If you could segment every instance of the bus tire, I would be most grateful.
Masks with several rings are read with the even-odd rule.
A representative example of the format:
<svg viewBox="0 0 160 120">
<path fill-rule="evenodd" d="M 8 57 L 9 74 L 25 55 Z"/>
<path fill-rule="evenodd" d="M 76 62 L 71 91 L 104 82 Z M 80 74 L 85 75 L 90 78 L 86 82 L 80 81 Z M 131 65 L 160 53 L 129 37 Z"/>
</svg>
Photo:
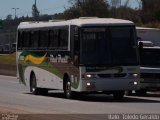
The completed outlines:
<svg viewBox="0 0 160 120">
<path fill-rule="evenodd" d="M 125 92 L 123 91 L 116 91 L 113 93 L 114 99 L 119 100 L 121 100 L 124 96 Z"/>
<path fill-rule="evenodd" d="M 30 90 L 32 94 L 37 95 L 39 94 L 39 89 L 37 88 L 37 84 L 36 77 L 34 73 L 32 73 L 30 79 Z"/>
<path fill-rule="evenodd" d="M 71 82 L 68 80 L 65 82 L 64 91 L 65 98 L 70 99 L 73 97 L 73 94 L 71 90 Z"/>
</svg>

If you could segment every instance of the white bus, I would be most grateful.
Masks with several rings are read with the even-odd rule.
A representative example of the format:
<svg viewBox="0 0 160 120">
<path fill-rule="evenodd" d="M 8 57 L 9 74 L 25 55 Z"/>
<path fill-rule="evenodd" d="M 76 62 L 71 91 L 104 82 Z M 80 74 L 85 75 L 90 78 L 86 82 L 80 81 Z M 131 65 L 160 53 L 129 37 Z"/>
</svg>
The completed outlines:
<svg viewBox="0 0 160 120">
<path fill-rule="evenodd" d="M 77 93 L 104 93 L 113 94 L 115 98 L 123 98 L 125 90 L 135 90 L 139 89 L 139 65 L 138 50 L 136 36 L 136 32 L 134 23 L 129 21 L 125 20 L 106 18 L 80 18 L 71 20 L 56 22 L 25 22 L 21 23 L 18 27 L 17 48 L 17 59 L 18 77 L 22 83 L 24 83 L 30 90 L 34 94 L 39 94 L 46 93 L 50 90 L 64 90 L 64 95 L 68 98 L 70 98 Z"/>
</svg>

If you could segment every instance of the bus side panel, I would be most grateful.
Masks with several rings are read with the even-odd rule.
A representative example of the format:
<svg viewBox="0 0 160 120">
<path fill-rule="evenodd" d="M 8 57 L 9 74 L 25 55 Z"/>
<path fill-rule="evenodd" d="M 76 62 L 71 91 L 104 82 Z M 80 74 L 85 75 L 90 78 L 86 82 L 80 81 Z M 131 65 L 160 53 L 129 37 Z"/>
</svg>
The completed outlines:
<svg viewBox="0 0 160 120">
<path fill-rule="evenodd" d="M 24 73 L 26 82 L 27 83 L 30 83 L 30 77 L 29 77 L 31 72 L 34 72 L 36 77 L 37 83 L 37 87 L 41 88 L 56 89 L 63 89 L 62 85 L 63 86 L 62 82 L 63 84 L 63 80 L 57 76 L 52 73 L 51 73 L 46 70 L 42 69 L 38 67 L 37 67 L 30 66 L 26 68 Z M 29 85 L 31 84 L 27 84 Z"/>
<path fill-rule="evenodd" d="M 67 74 L 69 78 L 70 81 L 71 79 L 72 86 L 75 90 L 76 89 L 78 88 L 79 78 L 79 69 L 75 66 L 73 64 L 73 62 L 72 62 L 68 52 L 58 52 L 60 53 L 54 52 L 24 52 L 19 55 L 19 66 L 22 68 L 18 71 L 22 73 L 20 74 L 21 78 L 21 82 L 22 82 L 28 86 L 30 86 L 30 78 L 32 73 L 34 73 L 37 81 L 37 87 L 41 88 L 56 89 L 63 89 L 64 75 Z"/>
</svg>

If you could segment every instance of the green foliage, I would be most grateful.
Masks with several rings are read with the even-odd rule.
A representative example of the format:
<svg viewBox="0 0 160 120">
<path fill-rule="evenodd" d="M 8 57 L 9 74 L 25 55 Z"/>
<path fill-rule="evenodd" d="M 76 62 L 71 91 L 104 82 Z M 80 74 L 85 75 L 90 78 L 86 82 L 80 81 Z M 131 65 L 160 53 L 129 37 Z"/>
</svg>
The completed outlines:
<svg viewBox="0 0 160 120">
<path fill-rule="evenodd" d="M 5 55 L 0 56 L 0 63 L 10 64 L 15 65 L 16 63 L 16 53 L 11 53 L 13 54 Z"/>
<path fill-rule="evenodd" d="M 66 19 L 70 19 L 75 18 L 88 16 L 89 17 L 93 16 L 102 17 L 108 17 L 109 6 L 107 1 L 105 0 L 85 0 L 82 2 L 79 1 L 81 0 L 71 0 L 69 1 L 72 5 L 72 7 L 71 7 L 64 12 L 64 16 Z"/>
<path fill-rule="evenodd" d="M 109 5 L 103 0 L 97 0 L 99 1 L 95 0 L 87 0 L 89 1 L 85 3 L 87 4 L 82 5 L 82 10 L 84 10 L 86 16 L 91 16 L 104 17 L 108 17 L 108 11 Z"/>
<path fill-rule="evenodd" d="M 81 12 L 82 12 L 80 9 L 73 6 L 74 7 L 72 7 L 69 9 L 65 11 L 63 17 L 64 15 L 64 19 L 70 19 L 77 18 L 81 16 Z"/>
<path fill-rule="evenodd" d="M 0 29 L 4 28 L 3 27 L 3 22 L 4 21 L 0 20 Z"/>
</svg>

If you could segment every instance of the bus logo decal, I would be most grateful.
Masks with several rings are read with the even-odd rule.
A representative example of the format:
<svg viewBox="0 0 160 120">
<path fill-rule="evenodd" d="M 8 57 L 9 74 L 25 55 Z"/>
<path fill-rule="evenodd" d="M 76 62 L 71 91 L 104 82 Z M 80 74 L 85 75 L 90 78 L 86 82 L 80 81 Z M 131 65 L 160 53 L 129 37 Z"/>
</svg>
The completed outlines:
<svg viewBox="0 0 160 120">
<path fill-rule="evenodd" d="M 45 60 L 47 53 L 43 56 L 41 57 L 36 57 L 32 55 L 27 55 L 25 58 L 25 62 L 28 62 L 29 61 L 35 64 L 39 65 L 40 64 Z"/>
</svg>

